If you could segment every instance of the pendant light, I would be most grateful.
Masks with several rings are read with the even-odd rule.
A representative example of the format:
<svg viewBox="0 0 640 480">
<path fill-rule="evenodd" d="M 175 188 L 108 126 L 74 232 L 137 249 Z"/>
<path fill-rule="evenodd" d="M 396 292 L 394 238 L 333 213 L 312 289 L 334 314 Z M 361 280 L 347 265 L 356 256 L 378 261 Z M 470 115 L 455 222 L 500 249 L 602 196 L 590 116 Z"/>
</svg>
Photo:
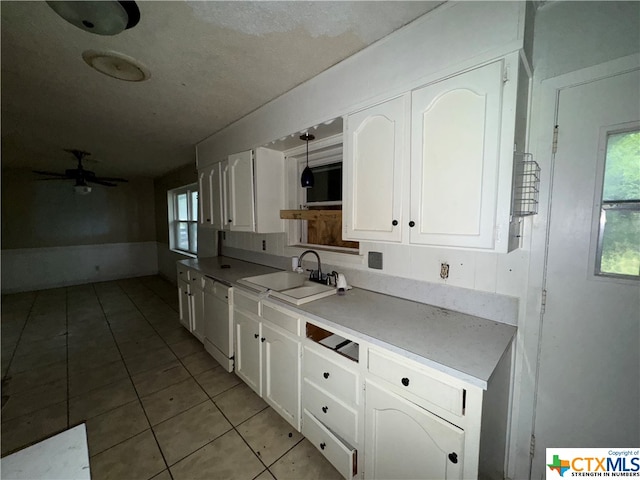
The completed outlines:
<svg viewBox="0 0 640 480">
<path fill-rule="evenodd" d="M 309 167 L 309 141 L 315 139 L 314 135 L 306 133 L 298 137 L 302 140 L 306 140 L 306 158 L 307 162 L 306 167 L 303 171 L 301 177 L 301 186 L 304 188 L 310 188 L 314 186 L 314 178 L 313 173 Z"/>
</svg>

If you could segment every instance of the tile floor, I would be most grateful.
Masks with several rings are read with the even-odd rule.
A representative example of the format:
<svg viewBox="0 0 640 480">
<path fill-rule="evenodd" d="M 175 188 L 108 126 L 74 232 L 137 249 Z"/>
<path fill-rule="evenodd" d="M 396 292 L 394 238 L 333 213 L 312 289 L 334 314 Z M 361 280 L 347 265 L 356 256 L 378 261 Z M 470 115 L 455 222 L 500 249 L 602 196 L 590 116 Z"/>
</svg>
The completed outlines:
<svg viewBox="0 0 640 480">
<path fill-rule="evenodd" d="M 157 480 L 208 479 L 337 479 L 341 477 L 319 452 L 233 374 L 226 373 L 206 352 L 201 344 L 178 323 L 176 287 L 159 277 L 153 276 L 2 296 L 1 339 L 2 395 L 1 452 L 3 456 L 86 421 L 92 479 L 153 479 Z"/>
</svg>

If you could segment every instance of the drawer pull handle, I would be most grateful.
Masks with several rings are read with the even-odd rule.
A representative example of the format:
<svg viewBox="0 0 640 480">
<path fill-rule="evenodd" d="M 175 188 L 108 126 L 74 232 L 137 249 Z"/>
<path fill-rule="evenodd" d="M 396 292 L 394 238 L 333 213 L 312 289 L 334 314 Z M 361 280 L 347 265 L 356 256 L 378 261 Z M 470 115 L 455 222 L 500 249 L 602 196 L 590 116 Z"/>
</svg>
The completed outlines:
<svg viewBox="0 0 640 480">
<path fill-rule="evenodd" d="M 323 451 L 325 449 L 326 445 L 327 444 L 323 442 L 321 444 L 320 442 L 320 447 Z"/>
<path fill-rule="evenodd" d="M 452 463 L 457 464 L 458 460 L 457 454 L 454 452 L 450 453 L 449 452 L 448 457 L 449 459 Z"/>
<path fill-rule="evenodd" d="M 259 334 L 254 334 L 254 338 L 256 338 L 256 340 L 259 336 Z"/>
<path fill-rule="evenodd" d="M 328 409 L 328 406 L 323 406 L 322 409 L 323 412 L 326 413 L 327 413 Z"/>
<path fill-rule="evenodd" d="M 324 372 L 323 375 L 324 378 L 327 379 L 329 378 L 330 374 L 329 372 Z"/>
<path fill-rule="evenodd" d="M 262 337 L 261 340 L 261 342 L 265 342 L 266 338 L 264 337 Z"/>
<path fill-rule="evenodd" d="M 402 377 L 401 383 L 405 386 L 409 386 L 410 380 L 408 378 L 404 377 L 403 379 Z"/>
</svg>

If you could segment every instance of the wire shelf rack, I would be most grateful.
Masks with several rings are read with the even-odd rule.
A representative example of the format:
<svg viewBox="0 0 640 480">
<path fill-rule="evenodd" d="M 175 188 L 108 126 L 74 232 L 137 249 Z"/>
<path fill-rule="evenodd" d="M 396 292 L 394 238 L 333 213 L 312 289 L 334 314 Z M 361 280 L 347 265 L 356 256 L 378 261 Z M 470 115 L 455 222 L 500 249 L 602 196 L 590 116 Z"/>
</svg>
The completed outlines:
<svg viewBox="0 0 640 480">
<path fill-rule="evenodd" d="M 539 189 L 540 179 L 540 167 L 533 159 L 533 155 L 529 153 L 514 153 L 514 184 L 512 210 L 512 215 L 520 217 L 538 214 Z"/>
</svg>

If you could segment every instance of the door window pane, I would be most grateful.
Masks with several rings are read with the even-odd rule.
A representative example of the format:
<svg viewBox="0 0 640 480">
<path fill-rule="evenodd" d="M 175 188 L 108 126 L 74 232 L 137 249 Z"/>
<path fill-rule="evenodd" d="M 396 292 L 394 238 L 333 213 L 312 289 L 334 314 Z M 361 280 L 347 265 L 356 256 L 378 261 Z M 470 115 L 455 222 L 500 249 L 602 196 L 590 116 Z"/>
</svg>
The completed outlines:
<svg viewBox="0 0 640 480">
<path fill-rule="evenodd" d="M 597 274 L 629 278 L 640 278 L 640 131 L 628 131 L 610 134 L 607 139 L 598 240 Z"/>
</svg>

